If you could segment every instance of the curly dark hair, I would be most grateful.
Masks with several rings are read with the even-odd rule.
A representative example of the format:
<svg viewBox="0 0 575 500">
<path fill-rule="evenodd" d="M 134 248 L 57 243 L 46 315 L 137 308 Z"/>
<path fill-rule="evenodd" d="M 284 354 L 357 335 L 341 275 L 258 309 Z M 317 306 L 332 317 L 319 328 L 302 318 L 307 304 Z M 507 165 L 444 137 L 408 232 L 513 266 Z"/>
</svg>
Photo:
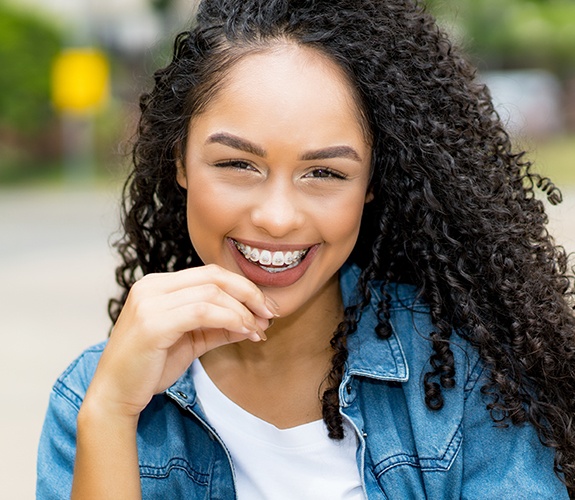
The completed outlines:
<svg viewBox="0 0 575 500">
<path fill-rule="evenodd" d="M 201 3 L 192 29 L 177 36 L 172 62 L 155 74 L 155 88 L 141 97 L 141 117 L 133 154 L 134 168 L 125 186 L 123 213 L 125 233 L 117 245 L 124 262 L 117 269 L 117 280 L 124 290 L 122 297 L 110 300 L 110 317 L 116 321 L 131 286 L 142 274 L 173 271 L 201 264 L 187 234 L 185 192 L 176 182 L 176 159 L 183 154 L 190 117 L 200 113 L 224 84 L 231 67 L 241 58 L 279 43 L 313 47 L 342 67 L 355 92 L 373 145 L 372 187 L 375 198 L 365 209 L 360 235 L 350 259 L 363 269 L 358 285 L 363 302 L 346 309 L 345 317 L 332 338 L 333 360 L 323 400 L 323 415 L 332 439 L 343 436 L 337 389 L 347 357 L 346 338 L 354 332 L 362 309 L 370 300 L 369 282 L 380 281 L 384 298 L 379 305 L 378 334 L 384 338 L 390 335 L 387 284 L 399 281 L 416 284 L 429 304 L 434 329 L 429 369 L 423 380 L 427 407 L 438 410 L 444 405 L 443 392 L 454 385 L 455 368 L 450 339 L 455 329 L 477 349 L 490 375 L 482 391 L 491 396 L 487 409 L 495 422 L 504 425 L 528 422 L 536 428 L 543 443 L 555 450 L 555 469 L 574 496 L 575 490 L 575 316 L 573 312 L 573 281 L 565 249 L 556 245 L 546 229 L 547 216 L 534 191 L 539 186 L 552 202 L 560 202 L 561 194 L 548 180 L 534 173 L 524 153 L 514 151 L 486 87 L 477 82 L 474 68 L 457 52 L 431 16 L 416 0 L 207 0 Z"/>
</svg>

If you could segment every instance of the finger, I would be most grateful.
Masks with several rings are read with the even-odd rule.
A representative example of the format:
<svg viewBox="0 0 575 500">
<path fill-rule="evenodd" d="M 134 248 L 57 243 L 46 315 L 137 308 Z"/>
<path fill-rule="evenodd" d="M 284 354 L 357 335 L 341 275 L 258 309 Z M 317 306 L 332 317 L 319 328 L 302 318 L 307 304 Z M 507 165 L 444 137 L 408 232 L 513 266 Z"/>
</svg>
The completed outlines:
<svg viewBox="0 0 575 500">
<path fill-rule="evenodd" d="M 208 284 L 187 288 L 154 298 L 154 309 L 159 309 L 172 310 L 196 302 L 208 302 L 232 309 L 238 314 L 242 316 L 245 325 L 253 331 L 259 330 L 264 331 L 270 326 L 270 319 L 260 317 L 247 308 L 244 304 L 228 294 L 215 284 Z"/>
<path fill-rule="evenodd" d="M 263 318 L 270 319 L 278 316 L 279 308 L 271 299 L 266 297 L 257 286 L 246 278 L 214 264 L 170 273 L 152 274 L 147 275 L 136 283 L 133 288 L 133 292 L 146 296 L 170 293 L 181 289 L 210 283 L 214 283 L 236 299 L 244 304 L 254 313 Z"/>
<path fill-rule="evenodd" d="M 261 318 L 270 319 L 279 316 L 279 308 L 273 300 L 265 295 L 255 284 L 244 277 L 218 266 L 213 265 L 211 266 L 205 266 L 202 271 L 206 273 L 214 282 L 230 295 L 245 305 L 248 309 Z"/>
<path fill-rule="evenodd" d="M 176 343 L 184 334 L 197 330 L 223 330 L 243 336 L 243 340 L 248 339 L 255 341 L 265 339 L 265 335 L 258 326 L 254 329 L 253 324 L 246 324 L 242 316 L 232 309 L 207 302 L 196 302 L 187 304 L 169 311 L 161 311 L 147 322 L 146 329 L 149 334 L 157 337 L 156 346 L 161 349 L 168 349 Z"/>
<path fill-rule="evenodd" d="M 159 309 L 171 310 L 185 306 L 189 304 L 200 302 L 208 302 L 223 307 L 228 308 L 234 311 L 243 318 L 245 324 L 249 324 L 255 331 L 256 325 L 256 317 L 253 312 L 246 307 L 243 303 L 230 295 L 216 284 L 210 283 L 182 289 L 155 298 L 155 307 Z"/>
</svg>

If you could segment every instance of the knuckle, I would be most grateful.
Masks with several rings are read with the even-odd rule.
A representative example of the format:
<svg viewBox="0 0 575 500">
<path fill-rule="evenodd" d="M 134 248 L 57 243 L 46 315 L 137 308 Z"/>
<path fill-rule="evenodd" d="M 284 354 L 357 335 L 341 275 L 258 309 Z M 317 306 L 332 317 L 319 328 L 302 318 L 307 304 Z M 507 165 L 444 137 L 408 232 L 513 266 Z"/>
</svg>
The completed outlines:
<svg viewBox="0 0 575 500">
<path fill-rule="evenodd" d="M 216 299 L 221 293 L 221 289 L 217 285 L 213 283 L 209 283 L 209 284 L 204 285 L 202 292 L 203 292 L 203 296 L 207 299 L 212 300 Z"/>
<path fill-rule="evenodd" d="M 152 318 L 148 317 L 140 319 L 139 324 L 138 331 L 140 335 L 143 339 L 152 339 L 155 335 L 157 331 L 157 326 Z"/>
<path fill-rule="evenodd" d="M 193 305 L 193 310 L 194 314 L 199 321 L 204 321 L 208 317 L 209 309 L 208 305 L 204 302 L 200 302 Z"/>
<path fill-rule="evenodd" d="M 136 283 L 144 284 L 148 284 L 153 281 L 157 278 L 159 274 L 157 273 L 150 273 L 141 277 Z"/>
<path fill-rule="evenodd" d="M 219 279 L 223 277 L 224 273 L 224 271 L 221 266 L 211 263 L 213 264 L 208 264 L 206 267 L 207 270 L 214 278 Z"/>
<path fill-rule="evenodd" d="M 143 298 L 141 298 L 133 303 L 133 314 L 136 321 L 142 324 L 148 321 L 150 306 L 149 301 Z"/>
<path fill-rule="evenodd" d="M 142 284 L 142 280 L 139 280 L 134 283 L 131 287 L 129 292 L 129 296 L 132 300 L 137 299 L 141 296 L 142 290 L 144 286 L 146 285 Z"/>
<path fill-rule="evenodd" d="M 254 284 L 253 287 L 253 296 L 257 301 L 264 302 L 265 300 L 265 296 L 262 290 L 260 289 Z"/>
<path fill-rule="evenodd" d="M 148 289 L 150 282 L 153 278 L 149 277 L 152 275 L 146 275 L 134 283 L 131 288 L 129 294 L 133 300 L 138 300 L 143 299 L 146 295 L 146 290 Z"/>
</svg>

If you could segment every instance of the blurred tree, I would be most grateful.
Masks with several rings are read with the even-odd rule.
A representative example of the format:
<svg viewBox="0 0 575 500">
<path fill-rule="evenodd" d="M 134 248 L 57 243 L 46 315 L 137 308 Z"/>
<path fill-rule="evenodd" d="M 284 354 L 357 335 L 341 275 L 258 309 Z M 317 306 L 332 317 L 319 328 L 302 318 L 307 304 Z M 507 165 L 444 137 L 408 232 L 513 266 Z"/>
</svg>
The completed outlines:
<svg viewBox="0 0 575 500">
<path fill-rule="evenodd" d="M 174 0 L 151 0 L 151 2 L 152 8 L 161 13 L 164 13 L 169 10 L 174 2 Z"/>
<path fill-rule="evenodd" d="M 12 7 L 0 2 L 0 72 L 0 129 L 10 130 L 14 133 L 28 135 L 35 134 L 42 130 L 54 116 L 50 106 L 50 75 L 52 60 L 62 47 L 62 37 L 58 30 L 46 21 L 39 18 L 27 11 L 16 10 Z"/>
<path fill-rule="evenodd" d="M 548 69 L 563 77 L 567 77 L 575 72 L 575 0 L 569 0 L 482 0 L 425 0 L 430 8 L 450 29 L 458 34 L 464 46 L 476 60 L 477 64 L 484 69 L 531 68 L 535 67 Z"/>
</svg>

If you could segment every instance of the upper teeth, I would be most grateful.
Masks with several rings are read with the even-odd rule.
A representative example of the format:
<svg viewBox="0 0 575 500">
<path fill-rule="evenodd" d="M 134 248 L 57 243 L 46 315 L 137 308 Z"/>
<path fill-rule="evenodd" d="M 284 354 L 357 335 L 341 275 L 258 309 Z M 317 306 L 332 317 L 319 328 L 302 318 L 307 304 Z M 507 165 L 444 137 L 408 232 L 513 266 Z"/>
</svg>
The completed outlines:
<svg viewBox="0 0 575 500">
<path fill-rule="evenodd" d="M 280 251 L 276 251 L 272 252 L 268 250 L 264 250 L 252 247 L 239 242 L 235 242 L 236 246 L 245 257 L 253 262 L 257 262 L 264 266 L 268 266 L 272 265 L 277 267 L 286 266 L 297 265 L 305 255 L 307 253 L 308 249 L 284 252 Z"/>
</svg>

